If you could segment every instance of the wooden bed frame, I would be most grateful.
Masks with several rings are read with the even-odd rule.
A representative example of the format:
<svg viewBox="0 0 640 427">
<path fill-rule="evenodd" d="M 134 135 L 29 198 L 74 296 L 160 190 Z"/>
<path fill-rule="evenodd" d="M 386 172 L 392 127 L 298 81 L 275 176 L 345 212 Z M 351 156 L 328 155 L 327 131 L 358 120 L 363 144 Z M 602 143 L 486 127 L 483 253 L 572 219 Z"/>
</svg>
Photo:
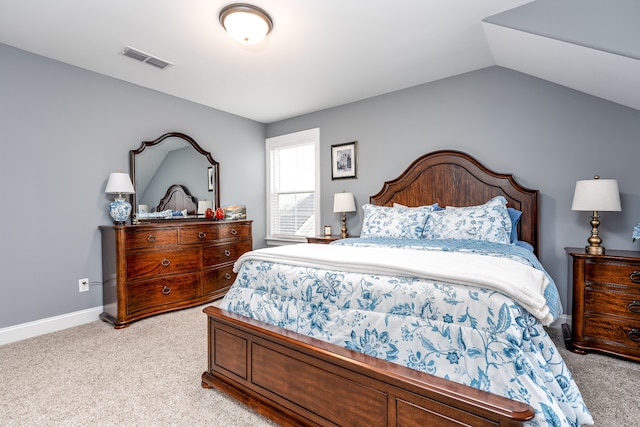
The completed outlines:
<svg viewBox="0 0 640 427">
<path fill-rule="evenodd" d="M 241 401 L 258 412 L 285 426 L 517 426 L 534 417 L 534 411 L 528 405 L 417 371 L 219 309 L 213 306 L 203 309 L 208 316 L 208 370 L 202 374 L 202 387 L 214 387 Z M 379 205 L 403 204 L 409 206 L 419 206 L 437 202 L 442 206 L 463 206 L 480 205 L 496 195 L 503 195 L 511 206 L 523 212 L 519 227 L 520 239 L 538 248 L 537 191 L 521 187 L 511 175 L 492 172 L 468 155 L 454 151 L 439 151 L 422 156 L 415 161 L 396 179 L 386 182 L 380 192 L 369 199 L 371 203 Z"/>
</svg>

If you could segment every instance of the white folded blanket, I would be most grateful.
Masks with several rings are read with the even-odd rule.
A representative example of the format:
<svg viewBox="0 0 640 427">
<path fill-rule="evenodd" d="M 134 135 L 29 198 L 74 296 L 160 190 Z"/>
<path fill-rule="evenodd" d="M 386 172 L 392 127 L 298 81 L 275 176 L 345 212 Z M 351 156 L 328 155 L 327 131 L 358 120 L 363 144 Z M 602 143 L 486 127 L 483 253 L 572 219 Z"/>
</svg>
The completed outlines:
<svg viewBox="0 0 640 427">
<path fill-rule="evenodd" d="M 335 245 L 297 244 L 259 249 L 245 253 L 234 263 L 234 271 L 238 272 L 242 263 L 249 260 L 273 262 L 290 265 L 378 275 L 414 277 L 481 287 L 498 291 L 509 296 L 540 320 L 543 325 L 549 325 L 553 320 L 544 297 L 544 291 L 549 282 L 544 272 L 510 259 L 477 254 L 442 251 L 433 251 L 380 247 L 366 247 Z"/>
</svg>

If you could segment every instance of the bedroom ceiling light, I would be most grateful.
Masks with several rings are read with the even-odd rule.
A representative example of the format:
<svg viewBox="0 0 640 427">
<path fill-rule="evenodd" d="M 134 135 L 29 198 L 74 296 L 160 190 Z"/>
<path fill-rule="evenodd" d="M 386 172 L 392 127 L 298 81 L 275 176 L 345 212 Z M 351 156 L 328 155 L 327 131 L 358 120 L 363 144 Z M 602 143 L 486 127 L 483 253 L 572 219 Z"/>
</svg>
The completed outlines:
<svg viewBox="0 0 640 427">
<path fill-rule="evenodd" d="M 334 196 L 334 213 L 342 213 L 342 219 L 341 238 L 348 238 L 348 233 L 346 225 L 346 212 L 352 212 L 356 211 L 353 193 L 347 192 L 342 193 L 336 193 Z"/>
<path fill-rule="evenodd" d="M 242 3 L 235 3 L 224 7 L 220 12 L 219 16 L 219 20 L 221 24 L 233 39 L 243 44 L 255 44 L 261 42 L 273 28 L 273 23 L 267 12 L 253 5 Z"/>
<path fill-rule="evenodd" d="M 106 188 L 104 193 L 111 194 L 117 194 L 116 199 L 109 205 L 109 213 L 115 224 L 122 225 L 127 221 L 131 212 L 131 204 L 121 195 L 126 194 L 134 194 L 135 192 L 130 178 L 128 174 L 119 172 L 115 172 L 110 174 Z"/>
<path fill-rule="evenodd" d="M 602 240 L 598 234 L 599 220 L 598 211 L 621 211 L 619 191 L 617 180 L 613 179 L 601 179 L 596 175 L 593 180 L 577 180 L 572 205 L 572 210 L 583 211 L 592 211 L 592 215 L 590 223 L 592 227 L 591 235 L 588 239 L 589 245 L 585 247 L 585 251 L 590 254 L 601 255 L 605 253 L 605 249 L 601 244 Z"/>
</svg>

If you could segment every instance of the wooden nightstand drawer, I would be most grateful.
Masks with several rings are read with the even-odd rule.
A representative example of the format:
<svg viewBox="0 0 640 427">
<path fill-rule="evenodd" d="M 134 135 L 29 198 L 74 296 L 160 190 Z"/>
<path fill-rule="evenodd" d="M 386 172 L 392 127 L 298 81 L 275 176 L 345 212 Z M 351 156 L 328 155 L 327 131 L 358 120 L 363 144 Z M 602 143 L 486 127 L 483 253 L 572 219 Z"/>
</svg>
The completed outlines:
<svg viewBox="0 0 640 427">
<path fill-rule="evenodd" d="M 584 269 L 585 273 L 585 281 L 589 282 L 610 283 L 608 284 L 626 285 L 635 288 L 640 292 L 640 263 L 619 262 L 611 261 L 603 261 L 586 260 Z"/>
<path fill-rule="evenodd" d="M 628 321 L 614 320 L 610 318 L 599 316 L 585 317 L 585 335 L 596 340 L 600 340 L 609 345 L 616 343 L 627 347 L 639 356 L 640 354 L 640 320 L 634 321 Z"/>
<path fill-rule="evenodd" d="M 588 290 L 585 294 L 585 313 L 600 313 L 636 319 L 640 325 L 640 293 L 634 294 L 621 293 L 601 290 Z"/>
</svg>

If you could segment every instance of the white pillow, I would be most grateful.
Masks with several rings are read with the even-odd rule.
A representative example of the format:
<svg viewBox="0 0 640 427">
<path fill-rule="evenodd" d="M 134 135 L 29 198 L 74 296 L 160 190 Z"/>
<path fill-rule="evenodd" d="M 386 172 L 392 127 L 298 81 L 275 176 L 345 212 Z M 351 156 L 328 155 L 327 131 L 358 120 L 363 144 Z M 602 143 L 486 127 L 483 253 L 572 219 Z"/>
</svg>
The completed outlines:
<svg viewBox="0 0 640 427">
<path fill-rule="evenodd" d="M 360 237 L 365 238 L 381 237 L 382 238 L 398 238 L 415 239 L 422 238 L 423 229 L 427 218 L 434 209 L 430 206 L 425 206 L 413 208 L 405 207 L 389 207 L 366 204 L 363 206 L 364 216 L 363 224 Z"/>
<path fill-rule="evenodd" d="M 448 207 L 444 210 L 432 212 L 427 219 L 424 230 L 424 237 L 430 239 L 464 239 L 488 241 L 498 243 L 510 244 L 511 222 L 506 205 L 506 200 L 502 195 L 493 198 L 483 205 L 466 207 Z"/>
</svg>

